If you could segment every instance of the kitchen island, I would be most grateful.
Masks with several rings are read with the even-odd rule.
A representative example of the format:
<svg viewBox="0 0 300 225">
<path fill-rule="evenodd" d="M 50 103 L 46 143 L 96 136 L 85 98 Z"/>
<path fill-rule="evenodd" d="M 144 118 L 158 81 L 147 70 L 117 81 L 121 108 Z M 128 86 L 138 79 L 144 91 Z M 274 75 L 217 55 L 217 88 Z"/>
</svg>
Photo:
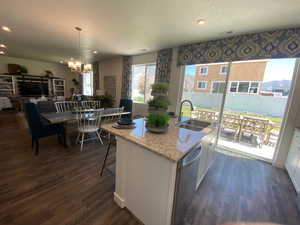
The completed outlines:
<svg viewBox="0 0 300 225">
<path fill-rule="evenodd" d="M 145 126 L 146 122 L 144 118 L 134 120 L 136 127 L 135 129 L 117 129 L 112 127 L 112 124 L 106 124 L 102 126 L 102 129 L 116 136 L 117 143 L 116 160 L 116 170 L 114 200 L 122 208 L 126 207 L 130 211 L 140 220 L 147 225 L 166 225 L 177 224 L 178 218 L 178 205 L 184 206 L 180 201 L 183 201 L 177 194 L 180 188 L 179 180 L 182 180 L 180 170 L 183 160 L 190 152 L 201 148 L 201 156 L 196 168 L 195 183 L 192 188 L 196 189 L 205 175 L 213 159 L 213 145 L 215 134 L 215 129 L 211 127 L 207 127 L 200 131 L 196 131 L 178 127 L 175 119 L 170 120 L 168 132 L 161 134 L 154 134 L 149 132 Z"/>
</svg>

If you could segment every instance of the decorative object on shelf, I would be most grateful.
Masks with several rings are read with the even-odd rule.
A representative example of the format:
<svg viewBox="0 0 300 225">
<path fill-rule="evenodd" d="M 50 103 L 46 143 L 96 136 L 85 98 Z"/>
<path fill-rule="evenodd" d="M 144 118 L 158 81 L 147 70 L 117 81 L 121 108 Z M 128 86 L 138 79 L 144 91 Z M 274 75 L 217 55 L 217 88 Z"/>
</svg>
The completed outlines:
<svg viewBox="0 0 300 225">
<path fill-rule="evenodd" d="M 85 64 L 82 62 L 81 45 L 81 36 L 80 36 L 82 29 L 79 27 L 75 27 L 75 30 L 78 31 L 78 47 L 80 54 L 80 61 L 76 61 L 72 58 L 68 63 L 68 67 L 74 72 L 78 72 L 82 74 L 83 73 L 92 71 L 92 65 L 90 64 Z"/>
<path fill-rule="evenodd" d="M 20 70 L 21 66 L 17 64 L 9 64 L 7 65 L 8 73 L 11 74 L 18 74 L 16 73 Z"/>
<path fill-rule="evenodd" d="M 163 133 L 167 131 L 169 126 L 168 121 L 170 120 L 170 116 L 168 115 L 167 114 L 168 107 L 170 104 L 167 97 L 169 87 L 169 83 L 159 82 L 152 85 L 152 89 L 151 94 L 153 97 L 152 99 L 148 101 L 148 109 L 149 115 L 147 116 L 147 120 L 146 127 L 150 132 L 157 133 Z"/>
<path fill-rule="evenodd" d="M 19 74 L 27 74 L 28 72 L 27 68 L 25 66 L 21 66 L 20 69 Z"/>
<path fill-rule="evenodd" d="M 53 75 L 52 71 L 48 70 L 46 70 L 45 73 L 45 77 L 52 77 Z"/>
</svg>

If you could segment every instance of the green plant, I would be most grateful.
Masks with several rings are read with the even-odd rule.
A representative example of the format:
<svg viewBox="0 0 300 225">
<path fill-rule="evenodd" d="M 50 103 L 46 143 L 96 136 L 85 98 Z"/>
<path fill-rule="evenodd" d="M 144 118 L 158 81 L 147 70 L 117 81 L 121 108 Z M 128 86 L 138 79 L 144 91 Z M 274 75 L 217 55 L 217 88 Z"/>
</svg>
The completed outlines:
<svg viewBox="0 0 300 225">
<path fill-rule="evenodd" d="M 147 122 L 147 126 L 151 127 L 162 128 L 167 126 L 169 119 L 170 121 L 170 116 L 166 114 L 150 114 L 146 117 L 148 118 Z"/>
<path fill-rule="evenodd" d="M 151 89 L 152 87 L 152 92 L 155 93 L 167 93 L 169 88 L 169 84 L 164 82 L 160 82 L 152 84 Z"/>
<path fill-rule="evenodd" d="M 168 100 L 164 99 L 156 98 L 154 98 L 152 99 L 147 102 L 150 108 L 151 107 L 152 107 L 156 109 L 168 109 L 169 104 L 170 104 Z"/>
<path fill-rule="evenodd" d="M 72 78 L 73 85 L 77 87 L 79 86 L 79 82 L 74 78 L 73 80 Z"/>
<path fill-rule="evenodd" d="M 112 108 L 114 106 L 115 100 L 113 96 L 109 95 L 103 95 L 101 96 L 95 96 L 94 98 L 95 100 L 100 101 L 101 105 L 101 107 L 106 108 Z"/>
</svg>

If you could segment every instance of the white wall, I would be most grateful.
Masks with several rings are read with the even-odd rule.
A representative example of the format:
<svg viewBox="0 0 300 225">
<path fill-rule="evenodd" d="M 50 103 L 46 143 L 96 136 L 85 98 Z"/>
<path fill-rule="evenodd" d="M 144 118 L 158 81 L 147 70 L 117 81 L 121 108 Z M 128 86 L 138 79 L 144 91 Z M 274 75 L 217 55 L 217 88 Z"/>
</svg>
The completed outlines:
<svg viewBox="0 0 300 225">
<path fill-rule="evenodd" d="M 300 92 L 300 69 L 299 60 L 298 58 L 295 68 L 293 82 L 291 83 L 294 83 L 293 88 L 291 92 L 292 93 L 287 104 L 287 108 L 285 114 L 286 115 L 285 120 L 283 123 L 284 125 L 281 130 L 282 136 L 282 137 L 277 146 L 273 164 L 278 167 L 282 167 L 283 169 L 287 157 L 293 135 L 295 128 L 300 124 L 296 122 L 300 120 L 300 104 L 299 100 Z"/>
<path fill-rule="evenodd" d="M 19 58 L 5 56 L 1 56 L 0 59 L 0 74 L 6 73 L 8 72 L 7 68 L 7 64 L 18 64 L 26 67 L 28 71 L 28 74 L 33 75 L 45 75 L 45 70 L 49 70 L 52 71 L 55 77 L 60 77 L 65 79 L 66 88 L 65 89 L 65 96 L 68 97 L 70 96 L 70 88 L 74 87 L 73 84 L 72 79 L 75 78 L 78 80 L 78 74 L 69 71 L 69 70 L 66 66 L 59 63 L 53 63 L 35 60 Z"/>
<path fill-rule="evenodd" d="M 122 81 L 123 61 L 121 56 L 118 57 L 116 57 L 109 59 L 103 60 L 99 62 L 99 78 L 100 86 L 99 84 L 100 89 L 104 90 L 105 92 L 104 81 L 104 76 L 115 76 L 116 80 L 116 101 L 115 103 L 117 107 L 121 98 Z"/>
<path fill-rule="evenodd" d="M 109 59 L 103 60 L 99 62 L 99 75 L 100 89 L 104 90 L 103 82 L 104 76 L 116 76 L 117 88 L 117 92 L 116 103 L 118 103 L 121 97 L 122 79 L 122 70 L 123 68 L 122 57 L 117 57 Z M 180 85 L 183 79 L 182 68 L 177 66 L 177 48 L 173 48 L 173 59 L 171 67 L 171 73 L 169 93 L 169 99 L 171 103 L 170 108 L 169 106 L 169 111 L 176 112 L 176 110 L 181 98 L 179 98 L 180 94 Z M 152 52 L 148 53 L 139 55 L 133 55 L 132 60 L 133 65 L 140 64 L 156 63 L 157 56 L 157 52 Z M 147 115 L 148 111 L 148 104 L 134 103 L 133 108 L 133 114 L 136 115 L 143 115 L 141 116 Z"/>
</svg>

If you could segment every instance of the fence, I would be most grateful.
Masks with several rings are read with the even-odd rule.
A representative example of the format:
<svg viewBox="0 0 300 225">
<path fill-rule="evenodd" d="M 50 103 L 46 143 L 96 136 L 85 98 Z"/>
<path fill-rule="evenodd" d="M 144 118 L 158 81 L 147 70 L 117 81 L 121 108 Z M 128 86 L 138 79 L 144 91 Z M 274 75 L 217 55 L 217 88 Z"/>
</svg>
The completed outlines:
<svg viewBox="0 0 300 225">
<path fill-rule="evenodd" d="M 283 97 L 265 96 L 246 94 L 228 93 L 226 97 L 225 108 L 227 110 L 237 111 L 242 112 L 248 112 L 260 114 L 277 117 L 283 117 L 288 97 Z M 183 92 L 182 100 L 187 99 L 191 100 L 194 106 L 203 108 L 214 109 L 220 109 L 222 100 L 222 94 L 209 93 L 189 92 Z"/>
</svg>

